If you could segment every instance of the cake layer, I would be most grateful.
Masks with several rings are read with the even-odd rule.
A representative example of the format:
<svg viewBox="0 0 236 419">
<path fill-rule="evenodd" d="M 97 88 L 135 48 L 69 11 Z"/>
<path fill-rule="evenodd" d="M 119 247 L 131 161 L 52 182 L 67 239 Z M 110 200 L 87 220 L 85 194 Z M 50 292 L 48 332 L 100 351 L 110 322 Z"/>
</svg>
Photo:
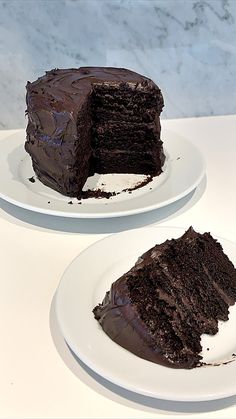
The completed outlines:
<svg viewBox="0 0 236 419">
<path fill-rule="evenodd" d="M 209 233 L 197 234 L 191 227 L 180 239 L 169 240 L 162 244 L 155 246 L 140 257 L 133 268 L 112 284 L 110 291 L 106 295 L 103 302 L 94 309 L 95 318 L 99 321 L 104 330 L 114 341 L 135 354 L 145 359 L 175 368 L 192 368 L 201 365 L 201 333 L 215 334 L 218 330 L 218 320 L 228 320 L 228 306 L 234 304 L 236 300 L 236 270 L 222 250 L 221 245 L 214 240 Z"/>
<path fill-rule="evenodd" d="M 143 122 L 153 121 L 157 115 L 159 116 L 162 110 L 164 103 L 159 90 L 155 88 L 147 88 L 148 84 L 140 86 L 127 83 L 122 83 L 118 85 L 102 85 L 98 84 L 93 86 L 92 103 L 92 108 L 94 121 L 118 120 L 125 121 L 145 121 Z"/>
<path fill-rule="evenodd" d="M 95 123 L 99 123 L 101 122 L 103 123 L 108 121 L 117 121 L 124 122 L 124 121 L 132 123 L 152 123 L 155 119 L 157 114 L 155 108 L 143 110 L 142 112 L 138 113 L 133 109 L 127 111 L 126 109 L 106 109 L 97 107 L 93 118 Z"/>
<path fill-rule="evenodd" d="M 164 154 L 160 154 L 160 148 L 155 147 L 155 151 L 145 152 L 129 151 L 119 150 L 113 151 L 101 149 L 94 150 L 94 159 L 93 164 L 95 173 L 105 174 L 106 173 L 125 173 L 142 174 L 159 175 L 162 171 L 163 162 L 164 158 Z"/>
<path fill-rule="evenodd" d="M 133 110 L 134 106 L 137 113 L 142 111 L 144 109 L 150 109 L 155 108 L 156 112 L 161 113 L 164 103 L 161 95 L 159 90 L 155 87 L 152 89 L 146 88 L 145 83 L 141 86 L 137 84 L 136 86 L 128 83 L 121 83 L 118 85 L 113 85 L 95 84 L 93 90 L 93 103 L 96 108 L 102 108 L 109 109 L 113 108 L 117 110 Z"/>
<path fill-rule="evenodd" d="M 222 248 L 220 244 L 215 240 L 210 236 L 212 235 L 206 233 L 204 236 L 204 240 L 199 239 L 199 257 L 201 257 L 205 272 L 207 276 L 212 282 L 213 286 L 215 290 L 225 302 L 226 304 L 231 305 L 235 303 L 236 297 L 236 272 L 234 267 L 232 263 L 227 256 L 222 253 Z"/>
<path fill-rule="evenodd" d="M 121 149 L 129 151 L 131 150 L 142 151 L 146 152 L 147 147 L 151 149 L 154 146 L 159 144 L 161 148 L 160 137 L 160 125 L 156 126 L 154 123 L 150 124 L 133 124 L 129 122 L 126 123 L 122 122 L 111 122 L 107 122 L 103 124 L 94 125 L 93 130 L 93 135 L 92 144 L 93 148 L 104 148 L 108 150 Z"/>
</svg>

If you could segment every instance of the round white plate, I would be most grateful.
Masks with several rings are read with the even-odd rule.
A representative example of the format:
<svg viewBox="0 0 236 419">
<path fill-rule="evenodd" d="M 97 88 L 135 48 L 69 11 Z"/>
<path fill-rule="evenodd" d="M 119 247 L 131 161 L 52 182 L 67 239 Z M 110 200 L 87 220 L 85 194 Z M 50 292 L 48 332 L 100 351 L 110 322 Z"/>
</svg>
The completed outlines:
<svg viewBox="0 0 236 419">
<path fill-rule="evenodd" d="M 196 147 L 186 140 L 169 131 L 164 131 L 163 135 L 166 158 L 163 173 L 144 186 L 131 192 L 123 192 L 108 199 L 104 198 L 100 199 L 91 198 L 82 200 L 80 205 L 78 200 L 68 198 L 45 186 L 36 178 L 34 184 L 29 180 L 34 174 L 31 164 L 31 159 L 24 149 L 25 131 L 22 130 L 12 136 L 0 141 L 0 197 L 14 204 L 27 209 L 42 213 L 59 216 L 85 218 L 94 218 L 117 217 L 140 213 L 159 208 L 174 202 L 190 193 L 201 181 L 205 172 L 205 163 L 202 155 Z M 121 175 L 115 174 L 111 175 L 96 175 L 88 179 L 84 189 L 100 187 L 107 191 L 119 191 L 132 186 L 143 180 L 146 176 L 125 174 Z"/>
<path fill-rule="evenodd" d="M 77 257 L 66 270 L 59 285 L 57 292 L 56 305 L 57 318 L 64 338 L 74 353 L 93 370 L 110 381 L 129 390 L 142 394 L 163 399 L 185 401 L 193 401 L 208 400 L 226 397 L 236 394 L 236 360 L 221 366 L 206 366 L 189 370 L 168 368 L 142 359 L 129 352 L 111 340 L 104 332 L 99 324 L 94 318 L 92 311 L 95 306 L 102 301 L 111 284 L 123 274 L 131 268 L 139 256 L 154 245 L 171 238 L 176 238 L 182 235 L 184 230 L 179 228 L 163 227 L 154 227 L 129 231 L 110 236 L 96 243 L 88 248 Z M 220 330 L 215 337 L 204 335 L 202 339 L 203 351 L 203 360 L 213 364 L 232 360 L 232 354 L 236 352 L 236 310 L 234 305 L 230 312 L 230 319 L 226 322 L 220 322 Z M 235 264 L 236 262 L 236 244 L 219 238 L 225 252 Z"/>
</svg>

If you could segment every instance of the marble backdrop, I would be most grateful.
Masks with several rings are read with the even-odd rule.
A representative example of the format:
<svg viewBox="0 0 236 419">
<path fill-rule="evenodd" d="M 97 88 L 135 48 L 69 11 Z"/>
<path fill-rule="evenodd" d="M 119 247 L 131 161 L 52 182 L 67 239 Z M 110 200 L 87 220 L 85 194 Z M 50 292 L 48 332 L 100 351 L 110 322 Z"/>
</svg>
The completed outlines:
<svg viewBox="0 0 236 419">
<path fill-rule="evenodd" d="M 32 81 L 49 69 L 57 67 L 62 68 L 89 65 L 126 67 L 137 71 L 153 79 L 162 89 L 165 100 L 165 109 L 162 117 L 169 118 L 236 113 L 236 0 L 213 0 L 195 1 L 189 0 L 31 0 L 0 0 L 0 129 L 25 127 L 25 85 L 27 80 Z"/>
</svg>

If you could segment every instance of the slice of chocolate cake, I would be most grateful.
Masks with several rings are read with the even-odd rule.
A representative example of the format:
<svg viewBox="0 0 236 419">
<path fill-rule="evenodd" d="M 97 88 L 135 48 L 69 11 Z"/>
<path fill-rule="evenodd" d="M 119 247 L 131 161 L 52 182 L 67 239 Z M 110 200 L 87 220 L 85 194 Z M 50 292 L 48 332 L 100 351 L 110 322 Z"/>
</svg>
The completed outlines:
<svg viewBox="0 0 236 419">
<path fill-rule="evenodd" d="M 27 137 L 25 148 L 32 158 L 33 168 L 39 179 L 46 185 L 68 196 L 79 196 L 88 176 L 97 173 L 128 173 L 154 175 L 159 175 L 162 171 L 162 167 L 165 159 L 160 134 L 161 130 L 159 117 L 163 107 L 163 99 L 160 89 L 149 79 L 129 70 L 116 68 L 90 67 L 75 69 L 56 69 L 48 72 L 42 77 L 32 83 L 27 83 L 27 112 L 28 116 Z"/>
<path fill-rule="evenodd" d="M 192 368 L 201 365 L 201 335 L 205 333 L 213 335 L 218 332 L 218 320 L 228 320 L 228 307 L 236 302 L 236 271 L 233 265 L 224 253 L 220 244 L 209 233 L 199 234 L 190 228 L 183 236 L 177 239 L 168 240 L 162 244 L 155 246 L 142 255 L 131 269 L 114 283 L 101 304 L 95 307 L 93 311 L 95 316 L 108 336 L 120 345 L 142 358 L 173 368 Z"/>
</svg>

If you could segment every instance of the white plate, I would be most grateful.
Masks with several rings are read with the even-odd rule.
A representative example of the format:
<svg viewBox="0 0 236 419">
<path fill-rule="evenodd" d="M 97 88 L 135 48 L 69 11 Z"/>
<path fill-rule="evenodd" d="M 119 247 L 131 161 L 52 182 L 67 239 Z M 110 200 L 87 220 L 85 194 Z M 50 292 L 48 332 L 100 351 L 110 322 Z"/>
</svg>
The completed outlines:
<svg viewBox="0 0 236 419">
<path fill-rule="evenodd" d="M 56 302 L 56 310 L 59 323 L 63 336 L 74 353 L 93 370 L 110 381 L 129 390 L 142 394 L 169 400 L 190 401 L 210 400 L 230 396 L 236 394 L 236 361 L 221 366 L 206 366 L 189 370 L 168 368 L 142 359 L 129 352 L 111 340 L 104 332 L 93 316 L 92 309 L 101 302 L 112 282 L 128 271 L 140 255 L 155 244 L 160 243 L 169 238 L 176 238 L 183 234 L 184 229 L 167 227 L 154 227 L 152 228 L 139 229 L 112 235 L 92 245 L 79 255 L 66 270 L 58 287 Z M 235 334 L 236 322 L 236 314 L 235 305 L 230 311 L 230 319 L 226 322 L 220 322 L 220 332 L 214 337 L 204 335 L 202 340 L 203 346 L 203 358 L 209 362 L 223 362 L 232 359 L 232 354 L 236 352 L 236 338 Z M 236 263 L 236 244 L 220 239 L 224 249 L 232 261 Z"/>
<path fill-rule="evenodd" d="M 166 156 L 166 160 L 163 173 L 148 184 L 130 193 L 124 192 L 108 199 L 99 199 L 91 198 L 84 200 L 79 205 L 77 199 L 70 199 L 43 185 L 38 179 L 33 183 L 28 180 L 34 175 L 31 163 L 31 159 L 24 149 L 25 131 L 22 130 L 12 136 L 0 141 L 0 197 L 14 204 L 27 209 L 42 213 L 59 216 L 85 218 L 94 218 L 117 217 L 140 213 L 159 208 L 171 203 L 185 196 L 199 184 L 205 174 L 205 164 L 201 153 L 194 145 L 172 132 L 164 131 L 163 136 Z M 145 177 L 138 175 L 118 175 L 96 175 L 90 178 L 86 184 L 85 189 L 93 187 L 97 188 L 105 182 L 106 186 L 105 190 L 118 191 L 136 184 Z"/>
</svg>

